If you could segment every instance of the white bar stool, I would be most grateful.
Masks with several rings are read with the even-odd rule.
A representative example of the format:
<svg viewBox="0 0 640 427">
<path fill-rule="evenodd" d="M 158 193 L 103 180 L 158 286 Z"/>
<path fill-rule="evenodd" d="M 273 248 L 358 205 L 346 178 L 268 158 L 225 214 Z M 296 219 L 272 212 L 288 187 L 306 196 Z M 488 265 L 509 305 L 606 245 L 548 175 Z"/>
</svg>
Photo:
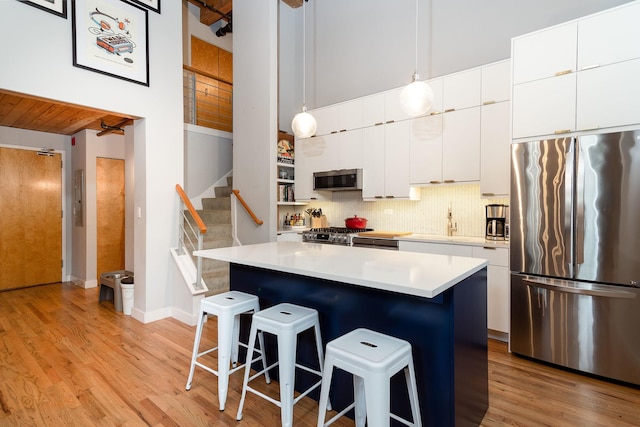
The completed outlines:
<svg viewBox="0 0 640 427">
<path fill-rule="evenodd" d="M 218 394 L 220 411 L 224 410 L 228 391 L 229 375 L 243 368 L 244 364 L 237 366 L 239 346 L 248 347 L 245 343 L 240 342 L 239 338 L 240 320 L 240 315 L 246 313 L 255 313 L 259 311 L 259 300 L 257 296 L 237 291 L 230 291 L 205 298 L 201 301 L 200 312 L 194 342 L 190 371 L 185 390 L 190 390 L 192 383 L 195 367 L 199 366 L 218 377 Z M 208 314 L 217 316 L 218 324 L 218 346 L 199 352 L 199 348 L 204 322 Z M 218 349 L 218 370 L 214 369 L 196 360 Z M 255 360 L 262 359 L 263 367 L 266 366 L 262 351 L 264 348 L 263 335 L 259 334 L 260 350 L 254 350 L 262 355 Z M 266 383 L 270 383 L 269 372 L 265 372 Z"/>
<path fill-rule="evenodd" d="M 323 355 L 323 347 L 321 339 L 318 314 L 316 310 L 287 303 L 282 303 L 256 313 L 253 317 L 249 340 L 249 347 L 248 354 L 252 354 L 254 344 L 257 333 L 266 332 L 277 336 L 278 360 L 263 371 L 257 373 L 250 377 L 251 362 L 247 361 L 245 371 L 242 393 L 237 415 L 237 420 L 241 420 L 243 407 L 247 390 L 267 400 L 281 408 L 282 427 L 288 427 L 292 425 L 293 415 L 293 405 L 310 392 L 320 386 L 321 379 L 315 383 L 294 399 L 295 373 L 295 367 L 322 377 Z M 310 328 L 314 328 L 319 366 L 319 370 L 315 370 L 309 367 L 296 363 L 297 340 L 298 334 Z M 249 386 L 250 381 L 278 365 L 279 366 L 280 402 Z"/>
<path fill-rule="evenodd" d="M 355 422 L 357 427 L 363 427 L 368 419 L 368 427 L 388 427 L 392 418 L 408 426 L 422 426 L 411 346 L 407 341 L 366 329 L 361 328 L 352 331 L 328 343 L 327 347 L 319 406 L 318 427 L 323 427 L 331 424 L 355 406 Z M 342 369 L 353 375 L 355 401 L 325 424 L 326 410 L 334 367 Z M 402 369 L 404 369 L 411 407 L 413 423 L 401 418 L 390 412 L 390 378 Z"/>
</svg>

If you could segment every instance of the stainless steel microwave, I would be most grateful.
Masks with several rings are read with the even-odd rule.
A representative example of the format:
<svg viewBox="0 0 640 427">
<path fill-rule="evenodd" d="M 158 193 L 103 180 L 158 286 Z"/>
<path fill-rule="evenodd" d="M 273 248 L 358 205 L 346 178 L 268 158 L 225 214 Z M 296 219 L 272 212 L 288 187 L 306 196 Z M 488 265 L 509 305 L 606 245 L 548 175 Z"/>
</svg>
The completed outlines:
<svg viewBox="0 0 640 427">
<path fill-rule="evenodd" d="M 313 178 L 314 190 L 319 191 L 337 191 L 360 190 L 362 189 L 362 169 L 343 169 L 341 170 L 336 170 L 320 172 L 313 172 Z"/>
</svg>

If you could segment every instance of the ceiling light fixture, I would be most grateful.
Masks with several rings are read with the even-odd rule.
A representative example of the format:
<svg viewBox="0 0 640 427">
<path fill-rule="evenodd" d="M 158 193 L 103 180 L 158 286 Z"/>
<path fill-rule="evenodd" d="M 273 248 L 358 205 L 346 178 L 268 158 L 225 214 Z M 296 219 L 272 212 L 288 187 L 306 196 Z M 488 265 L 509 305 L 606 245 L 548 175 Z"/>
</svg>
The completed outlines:
<svg viewBox="0 0 640 427">
<path fill-rule="evenodd" d="M 305 4 L 308 0 L 303 1 L 303 80 L 302 89 L 303 99 L 302 112 L 295 115 L 291 124 L 294 135 L 299 138 L 307 138 L 312 136 L 315 134 L 317 127 L 317 123 L 315 119 L 306 109 L 306 94 L 305 90 L 306 78 L 306 58 L 305 54 L 306 46 L 306 23 Z"/>
<path fill-rule="evenodd" d="M 423 115 L 430 109 L 434 96 L 433 91 L 427 83 L 419 80 L 418 67 L 418 0 L 415 1 L 416 8 L 415 41 L 415 71 L 412 77 L 412 82 L 403 89 L 400 95 L 400 99 L 402 107 L 406 114 L 412 117 Z"/>
<path fill-rule="evenodd" d="M 232 27 L 231 14 L 229 14 L 228 19 L 227 18 L 228 22 L 225 26 L 220 27 L 217 31 L 216 29 L 215 35 L 218 37 L 224 36 L 229 33 L 232 33 Z"/>
</svg>

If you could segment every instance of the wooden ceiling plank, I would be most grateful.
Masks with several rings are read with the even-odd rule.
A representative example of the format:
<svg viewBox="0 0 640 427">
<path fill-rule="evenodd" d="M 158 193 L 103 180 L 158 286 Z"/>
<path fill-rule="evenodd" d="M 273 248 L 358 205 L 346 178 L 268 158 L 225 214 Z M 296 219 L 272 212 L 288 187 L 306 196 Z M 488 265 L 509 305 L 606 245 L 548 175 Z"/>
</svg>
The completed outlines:
<svg viewBox="0 0 640 427">
<path fill-rule="evenodd" d="M 12 107 L 10 111 L 4 116 L 1 122 L 4 125 L 14 127 L 16 122 L 33 107 L 36 103 L 35 101 L 28 99 L 20 99 L 15 103 L 11 102 Z"/>
</svg>

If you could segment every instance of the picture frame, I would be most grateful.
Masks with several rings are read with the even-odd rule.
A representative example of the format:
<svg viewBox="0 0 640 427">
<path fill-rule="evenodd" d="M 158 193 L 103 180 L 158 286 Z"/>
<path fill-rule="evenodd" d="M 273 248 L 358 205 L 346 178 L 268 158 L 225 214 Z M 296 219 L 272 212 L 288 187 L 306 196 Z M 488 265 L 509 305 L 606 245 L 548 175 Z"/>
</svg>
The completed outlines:
<svg viewBox="0 0 640 427">
<path fill-rule="evenodd" d="M 63 18 L 67 20 L 67 0 L 18 0 L 20 2 L 48 12 Z"/>
<path fill-rule="evenodd" d="M 149 87 L 148 11 L 139 6 L 119 0 L 71 0 L 72 14 L 73 62 L 74 66 Z"/>
<path fill-rule="evenodd" d="M 160 4 L 161 0 L 126 0 L 128 1 L 136 4 L 160 14 Z"/>
</svg>

